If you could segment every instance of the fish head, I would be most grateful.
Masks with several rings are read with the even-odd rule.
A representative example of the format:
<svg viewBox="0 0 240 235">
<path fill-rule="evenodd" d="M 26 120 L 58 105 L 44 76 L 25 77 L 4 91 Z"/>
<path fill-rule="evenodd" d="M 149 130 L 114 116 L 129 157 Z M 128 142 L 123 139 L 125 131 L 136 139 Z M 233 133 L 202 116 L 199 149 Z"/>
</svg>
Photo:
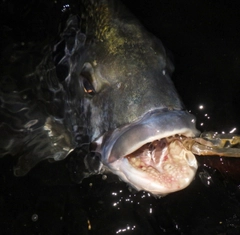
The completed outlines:
<svg viewBox="0 0 240 235">
<path fill-rule="evenodd" d="M 179 190 L 187 186 L 193 180 L 197 167 L 197 163 L 194 156 L 181 143 L 181 137 L 192 137 L 198 134 L 195 128 L 194 117 L 190 113 L 186 112 L 170 77 L 173 71 L 173 66 L 165 49 L 160 40 L 147 31 L 118 1 L 83 1 L 86 5 L 84 14 L 70 16 L 60 37 L 60 41 L 51 48 L 47 47 L 47 54 L 37 68 L 32 78 L 27 76 L 27 86 L 36 100 L 36 106 L 33 102 L 22 101 L 21 92 L 13 93 L 12 98 L 20 103 L 18 111 L 14 110 L 13 114 L 18 113 L 20 121 L 12 131 L 11 123 L 15 116 L 8 117 L 7 123 L 3 127 L 9 135 L 3 144 L 4 154 L 16 154 L 22 149 L 26 152 L 20 157 L 14 175 L 24 175 L 40 161 L 51 158 L 57 161 L 62 160 L 77 149 L 88 146 L 90 141 L 94 147 L 91 151 L 97 153 L 101 160 L 101 164 L 97 164 L 97 168 L 102 166 L 118 176 L 134 188 L 138 190 L 146 190 L 156 195 L 162 195 Z M 10 103 L 6 95 L 5 104 Z M 31 111 L 24 115 L 26 109 Z"/>
<path fill-rule="evenodd" d="M 199 134 L 195 127 L 195 120 L 194 116 L 183 110 L 181 102 L 170 79 L 170 74 L 168 66 L 162 55 L 164 51 L 158 54 L 150 49 L 149 56 L 142 57 L 134 55 L 135 51 L 132 51 L 132 55 L 138 58 L 140 62 L 135 58 L 135 60 L 125 60 L 118 61 L 119 57 L 115 60 L 110 61 L 106 68 L 106 60 L 103 66 L 93 66 L 94 75 L 95 79 L 104 81 L 101 89 L 94 95 L 89 103 L 91 107 L 91 126 L 94 126 L 93 139 L 97 144 L 96 152 L 100 153 L 102 157 L 102 162 L 108 169 L 137 190 L 145 190 L 157 195 L 165 195 L 172 192 L 181 190 L 189 185 L 195 176 L 197 168 L 197 162 L 194 155 L 182 145 L 181 138 L 173 141 L 170 139 L 176 136 L 193 137 Z M 145 59 L 145 68 L 141 65 Z"/>
<path fill-rule="evenodd" d="M 181 144 L 181 138 L 176 140 L 175 136 L 192 137 L 199 133 L 196 129 L 194 116 L 184 110 L 182 103 L 175 89 L 170 77 L 173 70 L 173 66 L 161 41 L 148 32 L 135 19 L 121 20 L 113 16 L 113 19 L 105 31 L 104 37 L 95 44 L 91 44 L 88 50 L 81 74 L 91 85 L 90 93 L 85 95 L 85 106 L 90 110 L 89 117 L 92 135 L 91 140 L 96 143 L 94 151 L 101 153 L 101 161 L 105 167 L 137 190 L 145 190 L 157 195 L 163 195 L 180 190 L 188 186 L 194 178 L 197 168 L 197 162 L 194 155 Z"/>
<path fill-rule="evenodd" d="M 109 131 L 136 121 L 150 111 L 157 109 L 182 110 L 182 103 L 175 89 L 170 77 L 173 70 L 173 66 L 167 55 L 165 49 L 160 41 L 152 35 L 138 27 L 134 24 L 135 28 L 131 25 L 131 31 L 133 35 L 140 35 L 138 39 L 130 37 L 125 28 L 121 29 L 127 35 L 114 35 L 114 37 L 120 37 L 123 42 L 112 50 L 108 40 L 99 43 L 91 49 L 94 52 L 87 58 L 82 70 L 81 75 L 91 83 L 94 93 L 85 96 L 85 106 L 89 106 L 91 111 L 91 126 L 94 126 L 92 139 L 98 138 L 103 133 Z"/>
</svg>

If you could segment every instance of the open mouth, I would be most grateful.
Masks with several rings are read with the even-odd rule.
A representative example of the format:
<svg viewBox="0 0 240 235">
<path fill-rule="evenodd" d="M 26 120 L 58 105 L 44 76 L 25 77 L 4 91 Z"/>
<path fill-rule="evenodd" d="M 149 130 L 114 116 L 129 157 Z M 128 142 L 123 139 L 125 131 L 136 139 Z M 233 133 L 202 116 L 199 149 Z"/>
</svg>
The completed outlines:
<svg viewBox="0 0 240 235">
<path fill-rule="evenodd" d="M 174 166 L 177 164 L 182 164 L 186 163 L 190 166 L 195 167 L 195 159 L 194 155 L 190 152 L 186 150 L 182 144 L 181 140 L 187 137 L 172 137 L 164 138 L 160 140 L 156 140 L 151 143 L 146 144 L 139 149 L 129 155 L 125 156 L 128 160 L 131 166 L 139 170 L 145 171 L 152 175 L 152 177 L 157 178 L 159 177 L 159 173 L 166 171 L 172 171 L 173 176 L 178 173 Z"/>
<path fill-rule="evenodd" d="M 145 190 L 157 195 L 165 195 L 172 192 L 178 191 L 188 186 L 194 178 L 197 168 L 197 162 L 194 155 L 189 151 L 185 149 L 181 140 L 187 137 L 177 137 L 179 138 L 171 137 L 165 138 L 148 143 L 132 153 L 122 158 L 122 161 L 115 161 L 111 166 L 116 169 L 119 176 L 138 190 Z"/>
<path fill-rule="evenodd" d="M 115 135 L 113 134 L 106 145 L 104 151 L 106 157 L 104 164 L 108 166 L 111 171 L 119 176 L 124 181 L 128 183 L 134 188 L 138 190 L 145 190 L 157 195 L 165 195 L 172 192 L 181 190 L 189 185 L 194 178 L 197 168 L 197 162 L 192 152 L 186 149 L 182 142 L 187 138 L 193 137 L 198 133 L 193 122 L 193 116 L 187 112 L 181 111 L 172 111 L 163 113 L 155 113 L 147 118 L 121 130 L 117 130 Z"/>
</svg>

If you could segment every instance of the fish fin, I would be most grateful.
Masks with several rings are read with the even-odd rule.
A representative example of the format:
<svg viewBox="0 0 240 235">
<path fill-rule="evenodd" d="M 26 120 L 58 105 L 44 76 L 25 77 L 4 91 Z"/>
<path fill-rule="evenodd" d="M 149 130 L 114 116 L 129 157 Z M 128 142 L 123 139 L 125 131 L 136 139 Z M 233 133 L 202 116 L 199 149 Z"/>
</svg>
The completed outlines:
<svg viewBox="0 0 240 235">
<path fill-rule="evenodd" d="M 55 161 L 64 159 L 72 150 L 75 146 L 74 140 L 70 132 L 65 126 L 65 125 L 61 120 L 47 114 L 41 104 L 33 98 L 31 89 L 22 90 L 18 91 L 17 89 L 11 92 L 1 89 L 0 92 L 1 105 L 0 114 L 0 131 L 1 135 L 0 148 L 0 157 L 3 157 L 7 155 L 15 156 L 19 159 L 14 171 L 17 176 L 24 175 L 39 162 L 52 157 Z"/>
<path fill-rule="evenodd" d="M 4 141 L 1 142 L 0 147 L 0 156 L 11 155 L 18 157 L 18 162 L 14 169 L 14 173 L 16 176 L 20 176 L 24 175 L 30 171 L 36 164 L 43 160 L 52 158 L 55 162 L 56 161 L 62 160 L 67 157 L 69 153 L 73 150 L 74 145 L 70 138 L 70 134 L 65 128 L 62 124 L 49 117 L 46 120 L 44 125 L 31 130 L 23 129 L 14 129 L 10 126 L 4 122 L 0 127 L 1 133 L 5 135 Z"/>
</svg>

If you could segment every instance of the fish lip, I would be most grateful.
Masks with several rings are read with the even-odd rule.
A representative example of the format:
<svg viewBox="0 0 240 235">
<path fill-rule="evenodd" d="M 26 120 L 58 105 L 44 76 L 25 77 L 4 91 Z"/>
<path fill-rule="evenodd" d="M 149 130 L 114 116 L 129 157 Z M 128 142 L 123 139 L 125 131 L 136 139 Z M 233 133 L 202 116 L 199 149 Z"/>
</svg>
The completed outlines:
<svg viewBox="0 0 240 235">
<path fill-rule="evenodd" d="M 127 155 L 133 152 L 145 144 L 151 142 L 155 140 L 160 139 L 178 134 L 179 135 L 183 135 L 187 137 L 193 137 L 199 135 L 200 132 L 196 129 L 195 124 L 195 117 L 187 111 L 181 110 L 171 110 L 171 111 L 164 109 L 156 109 L 146 113 L 143 117 L 136 121 L 130 124 L 118 129 L 114 130 L 108 138 L 102 143 L 100 153 L 101 151 L 103 164 L 108 165 L 111 169 L 111 163 L 123 158 Z M 142 133 L 146 134 L 141 136 Z"/>
</svg>

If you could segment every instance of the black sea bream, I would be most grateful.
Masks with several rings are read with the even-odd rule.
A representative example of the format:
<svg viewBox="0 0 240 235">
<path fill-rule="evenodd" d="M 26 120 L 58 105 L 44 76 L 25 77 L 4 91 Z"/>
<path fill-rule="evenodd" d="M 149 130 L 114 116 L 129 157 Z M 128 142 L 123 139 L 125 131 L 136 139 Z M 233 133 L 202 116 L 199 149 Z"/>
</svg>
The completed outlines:
<svg viewBox="0 0 240 235">
<path fill-rule="evenodd" d="M 51 158 L 57 161 L 65 158 L 77 149 L 88 148 L 89 154 L 83 157 L 86 168 L 91 175 L 91 162 L 97 165 L 92 173 L 101 173 L 109 170 L 137 190 L 146 190 L 156 195 L 163 195 L 180 190 L 188 186 L 194 178 L 197 168 L 197 162 L 194 155 L 182 145 L 182 140 L 186 137 L 193 137 L 197 135 L 194 116 L 186 111 L 178 96 L 170 77 L 173 70 L 173 66 L 160 40 L 148 32 L 118 1 L 97 0 L 82 2 L 78 15 L 70 15 L 60 35 L 60 39 L 53 46 L 49 45 L 45 47 L 46 55 L 33 73 L 27 73 L 19 80 L 5 76 L 1 76 L 1 124 L 0 128 L 2 139 L 0 145 L 2 156 L 15 155 L 19 157 L 18 164 L 15 168 L 15 175 L 24 175 L 40 161 Z"/>
</svg>

